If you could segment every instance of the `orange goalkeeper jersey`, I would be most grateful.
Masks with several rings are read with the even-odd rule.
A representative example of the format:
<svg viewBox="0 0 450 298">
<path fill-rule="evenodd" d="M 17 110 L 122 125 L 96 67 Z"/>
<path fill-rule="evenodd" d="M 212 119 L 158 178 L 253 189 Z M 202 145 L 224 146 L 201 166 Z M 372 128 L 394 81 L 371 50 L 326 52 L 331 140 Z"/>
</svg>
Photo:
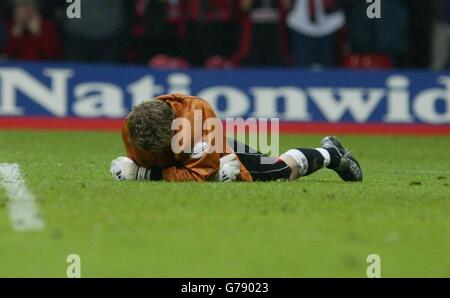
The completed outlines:
<svg viewBox="0 0 450 298">
<path fill-rule="evenodd" d="M 160 96 L 155 99 L 164 101 L 173 109 L 178 119 L 187 119 L 190 124 L 190 129 L 180 126 L 178 130 L 174 130 L 174 135 L 181 135 L 186 136 L 186 139 L 190 138 L 190 143 L 186 142 L 191 148 L 175 154 L 170 146 L 160 153 L 153 153 L 149 151 L 143 150 L 131 142 L 130 134 L 128 129 L 127 120 L 124 121 L 122 131 L 122 137 L 127 153 L 128 157 L 135 161 L 140 167 L 151 168 L 158 165 L 162 170 L 163 179 L 167 181 L 206 181 L 215 180 L 220 166 L 219 158 L 234 151 L 229 146 L 224 132 L 215 135 L 221 136 L 223 147 L 219 150 L 215 150 L 211 152 L 202 153 L 203 144 L 210 145 L 217 145 L 207 141 L 208 137 L 215 128 L 208 130 L 203 128 L 207 119 L 216 118 L 216 115 L 209 103 L 198 97 L 179 94 L 169 94 Z M 252 181 L 252 177 L 245 167 L 241 163 L 240 172 L 241 172 L 240 179 L 243 181 Z M 200 117 L 201 129 L 197 135 L 194 131 L 196 123 L 194 119 Z M 199 153 L 196 148 L 196 144 L 201 144 Z"/>
</svg>

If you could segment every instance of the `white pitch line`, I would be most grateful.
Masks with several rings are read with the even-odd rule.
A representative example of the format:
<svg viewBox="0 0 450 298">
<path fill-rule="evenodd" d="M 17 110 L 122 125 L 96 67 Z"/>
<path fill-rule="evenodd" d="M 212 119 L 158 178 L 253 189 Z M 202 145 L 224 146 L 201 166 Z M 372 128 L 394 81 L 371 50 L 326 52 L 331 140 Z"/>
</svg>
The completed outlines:
<svg viewBox="0 0 450 298">
<path fill-rule="evenodd" d="M 38 231 L 44 229 L 44 222 L 41 216 L 40 216 L 34 195 L 29 191 L 21 174 L 19 165 L 17 164 L 4 163 L 0 165 L 0 186 L 4 188 L 9 199 L 8 204 L 10 214 L 10 218 L 13 229 L 17 231 Z"/>
</svg>

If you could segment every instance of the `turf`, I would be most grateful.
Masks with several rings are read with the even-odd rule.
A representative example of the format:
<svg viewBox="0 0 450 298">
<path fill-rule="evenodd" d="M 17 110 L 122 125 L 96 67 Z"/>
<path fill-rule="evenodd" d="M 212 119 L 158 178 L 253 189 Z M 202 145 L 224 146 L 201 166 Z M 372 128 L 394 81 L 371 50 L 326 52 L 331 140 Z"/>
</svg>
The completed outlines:
<svg viewBox="0 0 450 298">
<path fill-rule="evenodd" d="M 14 232 L 9 221 L 6 193 L 0 188 L 0 277 L 66 277 L 66 256 L 74 252 L 81 255 L 82 277 L 366 277 L 367 255 L 375 253 L 381 256 L 382 277 L 450 277 L 450 180 L 449 160 L 450 137 L 397 137 L 345 136 L 341 138 L 344 144 L 352 148 L 364 168 L 365 182 L 360 184 L 342 183 L 335 173 L 326 170 L 295 182 L 257 183 L 165 183 L 113 182 L 108 172 L 109 162 L 123 152 L 120 137 L 115 133 L 52 132 L 27 132 L 9 131 L 0 133 L 0 162 L 18 162 L 28 186 L 36 196 L 46 224 L 45 231 L 22 233 Z M 294 147 L 316 147 L 322 136 L 284 135 L 280 137 L 282 150 Z"/>
</svg>

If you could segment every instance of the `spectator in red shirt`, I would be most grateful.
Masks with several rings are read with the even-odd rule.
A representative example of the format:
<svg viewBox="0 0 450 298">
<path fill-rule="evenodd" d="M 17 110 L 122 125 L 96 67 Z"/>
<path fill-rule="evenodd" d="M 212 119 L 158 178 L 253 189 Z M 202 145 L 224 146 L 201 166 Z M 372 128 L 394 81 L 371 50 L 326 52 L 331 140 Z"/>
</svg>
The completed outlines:
<svg viewBox="0 0 450 298">
<path fill-rule="evenodd" d="M 50 60 L 59 58 L 60 50 L 59 40 L 55 24 L 50 20 L 43 18 L 34 0 L 15 0 L 13 10 L 13 18 L 7 22 L 6 29 L 6 39 L 5 52 L 8 58 L 22 60 Z"/>
</svg>

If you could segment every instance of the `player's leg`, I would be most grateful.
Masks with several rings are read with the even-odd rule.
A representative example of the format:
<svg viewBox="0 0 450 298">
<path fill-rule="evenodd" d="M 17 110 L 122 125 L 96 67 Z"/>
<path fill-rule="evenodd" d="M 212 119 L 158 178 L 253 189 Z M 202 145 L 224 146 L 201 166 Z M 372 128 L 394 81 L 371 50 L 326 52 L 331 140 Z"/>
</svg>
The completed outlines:
<svg viewBox="0 0 450 298">
<path fill-rule="evenodd" d="M 363 179 L 363 175 L 361 167 L 359 163 L 349 150 L 344 148 L 337 138 L 332 136 L 324 138 L 321 142 L 321 147 L 327 150 L 335 149 L 338 153 L 341 158 L 338 166 L 332 168 L 344 181 L 357 182 L 361 182 Z"/>
<path fill-rule="evenodd" d="M 233 149 L 240 161 L 250 173 L 254 181 L 272 181 L 294 179 L 298 178 L 297 171 L 297 165 L 294 160 L 289 166 L 282 158 L 269 157 L 236 140 L 229 139 L 229 144 Z"/>
<path fill-rule="evenodd" d="M 229 140 L 230 146 L 232 146 L 239 159 L 252 176 L 254 181 L 266 181 L 289 180 L 295 180 L 302 176 L 307 176 L 320 169 L 331 164 L 332 167 L 339 162 L 340 158 L 333 148 L 329 154 L 327 149 L 322 148 L 316 149 L 309 149 L 303 148 L 290 150 L 279 157 L 269 157 L 236 140 Z"/>
<path fill-rule="evenodd" d="M 323 168 L 333 169 L 344 181 L 358 182 L 362 180 L 362 171 L 360 166 L 356 159 L 352 156 L 350 152 L 344 148 L 338 140 L 334 137 L 325 137 L 321 143 L 321 148 L 312 149 L 306 148 L 291 149 L 280 157 L 281 158 L 294 160 L 297 165 L 300 176 L 307 176 Z"/>
<path fill-rule="evenodd" d="M 321 148 L 312 149 L 306 148 L 291 149 L 278 158 L 270 158 L 235 140 L 231 140 L 231 144 L 240 160 L 250 173 L 255 181 L 274 181 L 282 179 L 288 179 L 293 180 L 303 176 L 307 176 L 323 168 L 335 170 L 344 181 L 362 181 L 362 171 L 359 164 L 349 151 L 344 149 L 340 142 L 334 137 L 327 137 L 321 141 Z"/>
</svg>

